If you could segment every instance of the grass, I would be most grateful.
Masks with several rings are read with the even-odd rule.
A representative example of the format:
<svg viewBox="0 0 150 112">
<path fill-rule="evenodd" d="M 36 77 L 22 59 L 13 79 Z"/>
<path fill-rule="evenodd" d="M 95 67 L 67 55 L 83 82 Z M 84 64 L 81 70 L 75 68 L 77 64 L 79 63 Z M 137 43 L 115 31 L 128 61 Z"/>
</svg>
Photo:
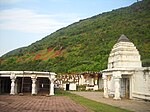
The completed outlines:
<svg viewBox="0 0 150 112">
<path fill-rule="evenodd" d="M 56 90 L 56 95 L 61 96 L 59 95 L 64 96 L 66 96 L 70 98 L 76 102 L 82 105 L 83 105 L 89 109 L 95 112 L 131 112 L 131 111 L 123 109 L 109 105 L 98 102 L 85 98 L 84 97 L 73 94 L 66 91 L 61 91 L 63 90 L 59 91 L 61 90 Z"/>
</svg>

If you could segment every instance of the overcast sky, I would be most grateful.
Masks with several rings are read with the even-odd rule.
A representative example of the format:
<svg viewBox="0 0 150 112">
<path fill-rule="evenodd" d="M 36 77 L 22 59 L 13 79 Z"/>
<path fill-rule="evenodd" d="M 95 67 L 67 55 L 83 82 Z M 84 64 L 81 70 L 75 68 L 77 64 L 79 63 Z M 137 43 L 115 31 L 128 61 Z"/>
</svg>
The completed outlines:
<svg viewBox="0 0 150 112">
<path fill-rule="evenodd" d="M 17 48 L 22 47 L 29 45 L 34 42 L 41 39 L 47 35 L 48 35 L 57 30 L 68 25 L 78 21 L 81 19 L 85 19 L 92 16 L 115 9 L 131 5 L 132 4 L 138 0 L 0 0 L 0 56 L 1 56 L 9 51 L 13 50 Z"/>
</svg>

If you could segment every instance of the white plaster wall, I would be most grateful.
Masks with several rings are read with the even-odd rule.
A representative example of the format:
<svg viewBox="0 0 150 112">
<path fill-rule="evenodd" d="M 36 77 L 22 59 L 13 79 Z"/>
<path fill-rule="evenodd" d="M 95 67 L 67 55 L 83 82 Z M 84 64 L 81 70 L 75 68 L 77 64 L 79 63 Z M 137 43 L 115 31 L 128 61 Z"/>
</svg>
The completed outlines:
<svg viewBox="0 0 150 112">
<path fill-rule="evenodd" d="M 115 91 L 114 82 L 114 80 L 112 76 L 109 76 L 108 81 L 108 94 L 110 95 L 114 95 Z"/>
<path fill-rule="evenodd" d="M 144 69 L 146 70 L 144 70 L 135 71 L 135 74 L 133 74 L 132 83 L 133 86 L 131 87 L 133 88 L 132 91 L 132 97 L 135 98 L 139 98 L 143 99 L 150 100 L 150 68 L 149 71 L 147 71 L 145 67 Z M 144 72 L 146 71 L 148 72 Z"/>
<path fill-rule="evenodd" d="M 94 90 L 98 90 L 98 85 L 94 85 L 93 91 Z"/>
<path fill-rule="evenodd" d="M 76 84 L 72 83 L 70 83 L 69 86 L 69 90 L 76 90 Z"/>
<path fill-rule="evenodd" d="M 89 84 L 90 85 L 94 85 L 94 78 L 88 78 Z"/>
<path fill-rule="evenodd" d="M 79 85 L 81 85 L 85 84 L 85 80 L 82 74 L 80 79 L 79 77 Z"/>
</svg>

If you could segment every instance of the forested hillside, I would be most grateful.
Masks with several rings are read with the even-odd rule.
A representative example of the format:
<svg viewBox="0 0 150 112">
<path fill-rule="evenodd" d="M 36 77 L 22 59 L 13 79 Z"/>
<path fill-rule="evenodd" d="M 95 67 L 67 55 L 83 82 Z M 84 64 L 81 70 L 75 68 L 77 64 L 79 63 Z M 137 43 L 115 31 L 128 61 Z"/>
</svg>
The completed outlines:
<svg viewBox="0 0 150 112">
<path fill-rule="evenodd" d="M 86 71 L 99 71 L 103 69 L 107 68 L 107 62 L 110 51 L 115 43 L 116 43 L 121 34 L 125 34 L 129 38 L 131 42 L 133 42 L 139 51 L 141 56 L 142 61 L 144 66 L 149 66 L 150 60 L 150 0 L 143 0 L 132 5 L 128 7 L 122 8 L 108 12 L 103 13 L 87 19 L 81 20 L 57 31 L 47 36 L 41 40 L 34 43 L 29 46 L 12 51 L 6 54 L 0 58 L 0 70 L 29 70 L 52 71 L 58 73 L 72 73 Z"/>
</svg>

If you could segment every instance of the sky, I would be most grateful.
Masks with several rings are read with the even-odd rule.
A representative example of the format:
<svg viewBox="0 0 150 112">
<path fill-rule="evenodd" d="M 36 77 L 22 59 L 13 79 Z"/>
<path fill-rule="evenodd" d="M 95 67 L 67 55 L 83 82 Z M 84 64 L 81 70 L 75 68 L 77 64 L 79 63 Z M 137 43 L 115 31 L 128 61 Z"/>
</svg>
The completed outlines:
<svg viewBox="0 0 150 112">
<path fill-rule="evenodd" d="M 35 42 L 56 31 L 59 29 L 67 26 L 82 19 L 85 19 L 96 15 L 101 13 L 110 11 L 114 9 L 118 9 L 119 8 L 128 6 L 136 2 L 138 0 L 0 0 L 0 56 L 1 56 L 10 51 L 18 48 L 27 46 L 34 42 Z"/>
</svg>

